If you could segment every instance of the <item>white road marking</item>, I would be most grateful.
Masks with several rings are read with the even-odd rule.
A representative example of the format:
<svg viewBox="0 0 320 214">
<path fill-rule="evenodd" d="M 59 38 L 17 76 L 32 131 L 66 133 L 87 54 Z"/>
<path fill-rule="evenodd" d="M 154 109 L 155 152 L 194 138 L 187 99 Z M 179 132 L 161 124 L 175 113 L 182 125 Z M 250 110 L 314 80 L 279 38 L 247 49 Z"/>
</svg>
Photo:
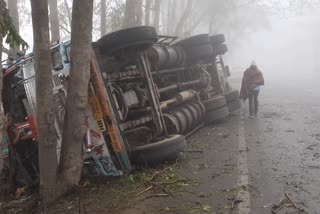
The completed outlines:
<svg viewBox="0 0 320 214">
<path fill-rule="evenodd" d="M 248 161 L 248 157 L 247 155 L 248 151 L 245 134 L 244 119 L 243 114 L 240 114 L 240 119 L 238 133 L 239 152 L 238 159 L 238 187 L 242 187 L 238 193 L 238 199 L 242 201 L 238 206 L 238 213 L 241 214 L 250 214 L 251 212 L 250 193 L 248 188 L 249 186 L 249 178 Z"/>
</svg>

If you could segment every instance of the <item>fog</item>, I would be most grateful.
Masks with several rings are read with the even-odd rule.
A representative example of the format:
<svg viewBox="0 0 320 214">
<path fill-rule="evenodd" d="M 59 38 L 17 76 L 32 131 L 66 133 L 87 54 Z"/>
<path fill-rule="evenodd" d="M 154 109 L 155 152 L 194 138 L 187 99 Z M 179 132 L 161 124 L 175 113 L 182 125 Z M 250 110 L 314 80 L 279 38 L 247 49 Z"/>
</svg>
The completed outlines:
<svg viewBox="0 0 320 214">
<path fill-rule="evenodd" d="M 320 76 L 320 53 L 320 48 L 319 44 L 320 36 L 320 31 L 318 27 L 320 22 L 320 17 L 317 15 L 299 15 L 288 18 L 283 18 L 275 16 L 270 17 L 270 28 L 262 28 L 255 32 L 250 33 L 241 43 L 231 47 L 229 52 L 226 57 L 229 64 L 232 69 L 233 79 L 240 79 L 244 70 L 249 66 L 251 61 L 255 60 L 260 68 L 263 72 L 266 80 L 265 90 L 271 90 L 276 97 L 278 90 L 283 90 L 289 96 L 301 96 L 296 93 L 305 92 L 303 95 L 314 95 L 319 94 L 320 90 L 315 91 L 311 86 L 318 83 Z M 236 87 L 240 87 L 239 81 Z"/>
<path fill-rule="evenodd" d="M 268 13 L 258 16 L 256 21 L 252 24 L 250 21 L 242 21 L 242 24 L 248 22 L 248 25 L 258 25 L 256 26 L 246 26 L 251 29 L 245 33 L 234 36 L 239 38 L 230 38 L 229 33 L 237 34 L 237 30 L 233 30 L 233 26 L 229 24 L 222 24 L 214 29 L 214 33 L 225 33 L 226 35 L 229 51 L 225 58 L 232 70 L 234 76 L 237 76 L 243 72 L 253 59 L 256 61 L 261 69 L 267 74 L 266 79 L 270 78 L 274 75 L 289 78 L 296 76 L 313 76 L 320 73 L 320 63 L 318 59 L 320 58 L 320 29 L 317 28 L 320 24 L 319 8 L 314 5 L 313 9 L 304 9 L 302 13 L 290 13 L 289 5 L 288 1 L 275 1 L 270 1 L 272 5 L 279 4 L 283 11 L 272 13 Z M 24 19 L 20 34 L 28 43 L 30 47 L 27 52 L 32 52 L 33 44 L 32 27 L 30 20 L 26 21 Z M 202 26 L 197 27 L 191 34 L 208 33 L 207 21 L 205 21 Z M 241 10 L 238 15 L 238 20 L 246 18 L 244 14 L 248 13 L 252 13 L 252 6 L 249 5 Z M 168 11 L 165 0 L 162 5 L 162 27 L 165 28 L 165 16 Z M 203 10 L 203 4 L 198 4 L 201 6 L 196 5 L 197 10 Z M 249 19 L 254 19 L 256 15 L 249 14 Z M 93 34 L 93 40 L 99 39 L 98 35 Z M 23 6 L 30 10 L 29 2 Z M 176 16 L 181 15 L 179 9 Z M 192 17 L 189 18 L 192 23 Z M 165 34 L 165 32 L 160 33 Z"/>
<path fill-rule="evenodd" d="M 304 70 L 305 73 L 316 72 L 317 62 L 316 55 L 319 48 L 317 37 L 319 34 L 319 30 L 314 26 L 317 26 L 317 21 L 316 17 L 308 16 L 310 17 L 303 16 L 299 17 L 295 17 L 286 19 L 282 19 L 275 17 L 271 19 L 271 29 L 262 29 L 257 32 L 251 33 L 242 43 L 235 47 L 232 47 L 229 58 L 230 62 L 234 67 L 236 72 L 240 68 L 246 67 L 251 60 L 256 60 L 261 67 L 270 72 L 289 71 L 294 74 Z"/>
</svg>

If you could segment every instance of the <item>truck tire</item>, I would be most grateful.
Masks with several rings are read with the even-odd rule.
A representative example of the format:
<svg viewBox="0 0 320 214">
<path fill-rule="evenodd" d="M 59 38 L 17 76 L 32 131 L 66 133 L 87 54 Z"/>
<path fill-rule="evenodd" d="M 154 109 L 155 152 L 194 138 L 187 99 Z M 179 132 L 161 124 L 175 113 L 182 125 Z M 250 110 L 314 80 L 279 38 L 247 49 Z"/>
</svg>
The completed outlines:
<svg viewBox="0 0 320 214">
<path fill-rule="evenodd" d="M 177 159 L 186 146 L 186 140 L 184 136 L 180 135 L 174 135 L 169 138 L 153 143 L 146 145 L 133 147 L 131 151 L 131 161 L 136 164 L 139 165 L 155 165 L 163 162 Z"/>
<path fill-rule="evenodd" d="M 224 96 L 218 96 L 214 98 L 203 102 L 206 110 L 207 112 L 215 110 L 223 107 L 227 105 L 227 104 L 226 100 Z"/>
<path fill-rule="evenodd" d="M 214 35 L 210 37 L 210 43 L 214 45 L 221 44 L 226 42 L 225 35 L 223 34 L 216 34 L 218 35 Z"/>
<path fill-rule="evenodd" d="M 207 59 L 211 56 L 213 55 L 214 51 L 211 45 L 199 45 L 201 46 L 196 46 L 191 48 L 187 50 L 187 55 L 189 60 L 193 62 L 202 59 Z"/>
<path fill-rule="evenodd" d="M 209 44 L 210 43 L 209 36 L 208 34 L 200 34 L 195 36 L 194 36 L 181 40 L 174 44 L 174 45 L 183 47 L 189 49 L 187 48 L 191 48 L 191 47 L 205 44 Z"/>
<path fill-rule="evenodd" d="M 219 45 L 214 45 L 213 48 L 213 55 L 215 56 L 219 55 L 223 55 L 228 52 L 228 48 L 226 44 L 217 44 Z"/>
<path fill-rule="evenodd" d="M 156 31 L 154 27 L 148 26 L 138 26 L 140 27 L 135 27 L 123 29 L 106 35 L 99 39 L 96 45 L 98 45 L 100 49 L 101 52 L 105 54 L 110 54 L 117 50 L 133 46 L 142 45 L 151 45 L 157 42 L 158 38 L 157 32 Z"/>
<path fill-rule="evenodd" d="M 227 103 L 227 106 L 229 110 L 229 112 L 234 112 L 240 109 L 242 106 L 240 99 L 237 99 L 231 102 Z"/>
<path fill-rule="evenodd" d="M 239 96 L 239 91 L 235 90 L 230 92 L 229 92 L 225 94 L 224 95 L 227 102 L 228 103 L 229 103 L 238 99 L 240 95 Z"/>
<path fill-rule="evenodd" d="M 227 107 L 224 107 L 217 110 L 211 111 L 210 111 L 206 113 L 206 122 L 209 123 L 218 122 L 222 120 L 228 116 L 230 115 L 229 111 Z"/>
</svg>

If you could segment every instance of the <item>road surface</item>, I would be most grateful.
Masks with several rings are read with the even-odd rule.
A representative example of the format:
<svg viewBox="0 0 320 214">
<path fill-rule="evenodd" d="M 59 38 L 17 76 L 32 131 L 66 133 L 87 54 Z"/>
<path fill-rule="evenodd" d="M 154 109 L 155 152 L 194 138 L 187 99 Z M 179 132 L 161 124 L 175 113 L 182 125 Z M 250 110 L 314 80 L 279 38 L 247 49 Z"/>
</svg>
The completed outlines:
<svg viewBox="0 0 320 214">
<path fill-rule="evenodd" d="M 127 186 L 127 179 L 124 185 L 116 185 L 112 181 L 108 188 L 105 184 L 94 187 L 90 186 L 81 191 L 81 200 L 75 200 L 74 196 L 66 199 L 61 205 L 69 207 L 70 211 L 74 209 L 86 210 L 86 213 L 122 213 L 126 214 L 145 213 L 238 213 L 243 214 L 250 213 L 255 214 L 284 213 L 320 213 L 320 74 L 314 73 L 297 73 L 283 74 L 275 72 L 265 73 L 266 85 L 262 90 L 260 96 L 260 112 L 257 118 L 248 118 L 247 103 L 244 103 L 242 111 L 232 115 L 222 123 L 208 125 L 188 139 L 188 147 L 183 159 L 171 167 L 159 169 L 160 175 L 154 173 L 148 176 L 144 174 L 138 179 L 130 176 L 131 181 L 136 181 L 133 189 Z M 239 87 L 241 75 L 237 74 L 232 80 L 235 88 Z M 150 178 L 159 185 L 155 192 L 155 185 L 150 183 Z M 161 177 L 162 181 L 157 180 L 157 176 Z M 78 204 L 82 209 L 77 208 Z"/>
<path fill-rule="evenodd" d="M 223 123 L 210 125 L 204 128 L 189 139 L 189 146 L 186 157 L 177 170 L 180 175 L 196 182 L 198 184 L 188 188 L 182 195 L 172 198 L 146 200 L 138 203 L 135 207 L 125 210 L 129 213 L 156 213 L 164 210 L 173 213 L 244 213 L 262 214 L 266 213 L 298 213 L 297 207 L 307 213 L 320 213 L 320 91 L 320 74 L 312 73 L 304 75 L 300 74 L 272 74 L 266 74 L 266 86 L 262 89 L 260 97 L 261 109 L 258 117 L 252 119 L 247 117 L 247 103 L 244 103 L 243 108 L 239 113 L 233 115 Z M 232 80 L 236 87 L 239 87 L 239 75 Z M 196 150 L 204 151 L 197 154 Z"/>
</svg>

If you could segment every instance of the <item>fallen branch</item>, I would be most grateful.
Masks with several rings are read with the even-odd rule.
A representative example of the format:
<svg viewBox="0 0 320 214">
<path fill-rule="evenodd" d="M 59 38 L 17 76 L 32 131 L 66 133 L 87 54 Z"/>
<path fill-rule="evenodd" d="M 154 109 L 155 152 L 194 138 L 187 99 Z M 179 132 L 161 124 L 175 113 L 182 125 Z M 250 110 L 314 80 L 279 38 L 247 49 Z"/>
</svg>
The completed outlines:
<svg viewBox="0 0 320 214">
<path fill-rule="evenodd" d="M 193 151 L 184 151 L 184 153 L 203 153 L 203 151 L 201 150 L 197 150 Z"/>
<path fill-rule="evenodd" d="M 150 182 L 151 184 L 158 187 L 164 191 L 165 193 L 170 195 L 173 196 L 172 192 L 170 191 L 165 187 L 159 184 L 154 182 Z"/>
<path fill-rule="evenodd" d="M 181 179 L 171 182 L 163 182 L 162 185 L 172 185 L 178 183 L 188 182 L 188 180 L 186 179 Z"/>
<path fill-rule="evenodd" d="M 318 146 L 318 143 L 314 144 L 313 144 L 307 147 L 306 148 L 306 149 L 313 150 L 313 147 Z"/>
<path fill-rule="evenodd" d="M 150 198 L 159 197 L 167 197 L 170 195 L 168 194 L 153 194 L 155 195 L 150 195 L 146 197 L 143 199 L 141 200 L 145 200 Z"/>
<path fill-rule="evenodd" d="M 136 194 L 135 193 L 135 197 L 136 197 L 152 189 L 153 187 L 154 186 L 149 186 L 149 187 L 140 192 Z"/>
<path fill-rule="evenodd" d="M 299 209 L 296 205 L 291 199 L 287 193 L 285 191 L 285 195 L 287 199 L 290 203 L 295 209 L 299 210 Z"/>
<path fill-rule="evenodd" d="M 234 200 L 232 203 L 231 210 L 233 210 L 237 204 L 243 202 L 242 200 L 236 199 L 238 200 Z"/>
<path fill-rule="evenodd" d="M 167 171 L 171 169 L 178 164 L 177 161 L 176 163 L 162 170 L 163 171 L 153 173 L 153 174 L 150 179 L 145 183 L 147 183 L 151 182 L 160 175 Z"/>
</svg>

